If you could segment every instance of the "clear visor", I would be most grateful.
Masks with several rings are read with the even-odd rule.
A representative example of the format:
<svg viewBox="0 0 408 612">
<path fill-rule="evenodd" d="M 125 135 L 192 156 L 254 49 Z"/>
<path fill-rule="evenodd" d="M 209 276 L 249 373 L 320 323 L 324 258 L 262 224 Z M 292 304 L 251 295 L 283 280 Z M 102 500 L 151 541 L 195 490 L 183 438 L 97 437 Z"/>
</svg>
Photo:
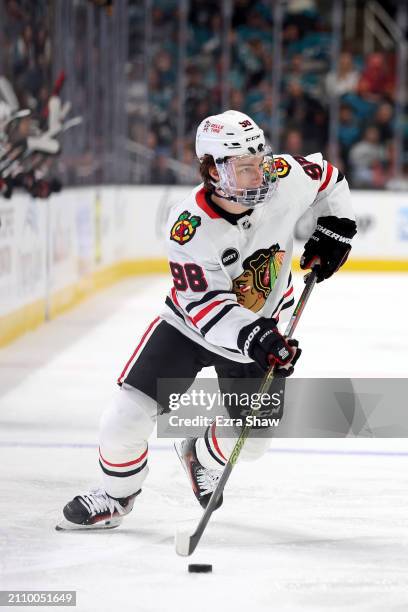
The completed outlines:
<svg viewBox="0 0 408 612">
<path fill-rule="evenodd" d="M 215 163 L 220 179 L 216 187 L 223 197 L 252 208 L 268 202 L 276 188 L 278 178 L 271 149 L 268 146 L 262 154 L 254 155 L 249 154 L 228 158 L 222 161 L 218 159 Z"/>
</svg>

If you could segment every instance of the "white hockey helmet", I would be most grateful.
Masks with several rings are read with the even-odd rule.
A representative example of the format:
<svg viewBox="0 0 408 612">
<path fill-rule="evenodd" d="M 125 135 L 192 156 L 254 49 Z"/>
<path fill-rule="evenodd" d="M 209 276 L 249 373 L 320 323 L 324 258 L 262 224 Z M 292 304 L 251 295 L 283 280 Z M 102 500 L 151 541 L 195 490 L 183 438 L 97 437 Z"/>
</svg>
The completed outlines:
<svg viewBox="0 0 408 612">
<path fill-rule="evenodd" d="M 214 187 L 223 198 L 242 204 L 252 208 L 268 201 L 271 197 L 277 185 L 277 175 L 271 149 L 266 144 L 263 130 L 248 116 L 238 111 L 228 110 L 221 114 L 210 116 L 203 120 L 197 129 L 196 140 L 196 154 L 200 160 L 206 155 L 212 156 L 220 178 L 218 182 L 213 182 Z M 238 187 L 235 160 L 239 159 L 252 158 L 252 163 L 254 156 L 259 157 L 263 170 L 263 182 L 259 187 Z"/>
</svg>

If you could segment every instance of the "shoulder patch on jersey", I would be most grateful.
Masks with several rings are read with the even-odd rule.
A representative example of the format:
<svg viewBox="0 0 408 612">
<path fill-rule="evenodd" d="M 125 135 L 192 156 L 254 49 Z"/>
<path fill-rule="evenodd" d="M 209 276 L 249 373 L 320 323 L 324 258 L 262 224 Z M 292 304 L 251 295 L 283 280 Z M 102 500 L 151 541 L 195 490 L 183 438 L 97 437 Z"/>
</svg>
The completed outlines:
<svg viewBox="0 0 408 612">
<path fill-rule="evenodd" d="M 282 157 L 274 157 L 274 161 L 277 174 L 279 178 L 283 178 L 285 177 L 290 173 L 291 167 L 287 160 Z"/>
<path fill-rule="evenodd" d="M 190 241 L 194 236 L 196 232 L 196 228 L 201 225 L 201 218 L 198 216 L 191 216 L 191 213 L 189 211 L 185 211 L 180 214 L 177 220 L 172 227 L 170 233 L 170 239 L 176 242 L 180 245 L 183 245 Z"/>
</svg>

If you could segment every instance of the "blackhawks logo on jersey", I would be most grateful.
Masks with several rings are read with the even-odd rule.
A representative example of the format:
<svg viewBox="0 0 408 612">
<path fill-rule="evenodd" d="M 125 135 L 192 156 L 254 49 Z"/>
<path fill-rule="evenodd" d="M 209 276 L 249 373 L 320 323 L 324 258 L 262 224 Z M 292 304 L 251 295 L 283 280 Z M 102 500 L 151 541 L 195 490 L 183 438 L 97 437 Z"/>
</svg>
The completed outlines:
<svg viewBox="0 0 408 612">
<path fill-rule="evenodd" d="M 258 311 L 263 307 L 275 284 L 285 255 L 285 251 L 281 250 L 279 244 L 275 244 L 267 249 L 260 249 L 244 260 L 243 265 L 244 270 L 240 276 L 233 280 L 233 290 L 237 297 L 237 300 L 240 305 L 254 312 Z"/>
<path fill-rule="evenodd" d="M 287 176 L 289 173 L 291 169 L 291 165 L 287 162 L 287 160 L 282 157 L 274 157 L 274 161 L 277 174 L 279 178 L 283 178 Z"/>
<path fill-rule="evenodd" d="M 201 218 L 198 216 L 191 216 L 191 212 L 185 211 L 178 217 L 178 219 L 172 227 L 170 235 L 170 239 L 176 242 L 181 245 L 185 244 L 193 238 L 196 232 L 196 228 L 201 225 Z"/>
</svg>

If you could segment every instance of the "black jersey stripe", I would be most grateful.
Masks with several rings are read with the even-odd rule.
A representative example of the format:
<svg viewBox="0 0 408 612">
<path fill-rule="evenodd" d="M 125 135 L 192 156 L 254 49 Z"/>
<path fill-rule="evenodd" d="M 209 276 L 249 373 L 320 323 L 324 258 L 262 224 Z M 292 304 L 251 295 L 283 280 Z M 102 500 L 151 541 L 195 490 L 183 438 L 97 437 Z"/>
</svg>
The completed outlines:
<svg viewBox="0 0 408 612">
<path fill-rule="evenodd" d="M 168 295 L 165 300 L 165 304 L 180 318 L 184 321 L 184 317 L 183 316 L 178 310 Z"/>
<path fill-rule="evenodd" d="M 142 465 L 133 470 L 124 472 L 117 472 L 109 470 L 103 465 L 101 461 L 99 461 L 100 466 L 104 473 L 109 476 L 118 477 L 122 477 L 120 478 L 132 476 L 140 472 L 146 467 L 147 463 L 147 458 Z"/>
<path fill-rule="evenodd" d="M 214 290 L 207 293 L 199 300 L 194 302 L 190 302 L 185 308 L 186 312 L 190 313 L 192 309 L 205 303 L 209 301 L 213 298 L 219 295 L 224 294 L 230 294 L 235 295 L 233 291 L 223 290 Z"/>
<path fill-rule="evenodd" d="M 274 317 L 275 313 L 279 310 L 281 305 L 288 296 L 287 297 L 283 296 L 282 297 L 277 304 L 271 316 Z M 281 309 L 282 310 L 289 307 L 289 306 L 293 305 L 294 301 L 294 299 L 292 296 L 289 301 L 285 304 L 284 305 Z"/>
<path fill-rule="evenodd" d="M 336 184 L 337 183 L 343 180 L 344 178 L 344 176 L 340 170 L 338 170 L 338 175 L 336 180 Z"/>
<path fill-rule="evenodd" d="M 185 322 L 185 319 L 182 314 L 178 311 L 176 307 L 170 298 L 167 295 L 165 302 L 168 307 L 180 318 Z M 242 354 L 240 350 L 224 347 L 219 347 L 229 352 L 237 354 Z M 121 385 L 123 383 L 117 383 Z"/>
<path fill-rule="evenodd" d="M 224 350 L 229 351 L 227 352 L 231 352 L 233 353 L 242 355 L 242 352 L 239 350 L 229 348 L 225 347 L 221 346 L 223 347 L 219 347 L 222 348 Z"/>
<path fill-rule="evenodd" d="M 213 326 L 220 321 L 220 319 L 224 317 L 232 308 L 241 306 L 237 303 L 232 303 L 234 304 L 229 304 L 225 306 L 209 321 L 202 327 L 200 331 L 203 336 L 204 337 Z"/>
<path fill-rule="evenodd" d="M 291 300 L 288 300 L 290 301 L 286 303 L 282 306 L 281 311 L 286 309 L 290 307 L 294 304 L 294 299 L 292 296 Z"/>
<path fill-rule="evenodd" d="M 273 317 L 281 305 L 285 298 L 283 296 L 279 301 L 274 310 L 271 316 Z"/>
</svg>

